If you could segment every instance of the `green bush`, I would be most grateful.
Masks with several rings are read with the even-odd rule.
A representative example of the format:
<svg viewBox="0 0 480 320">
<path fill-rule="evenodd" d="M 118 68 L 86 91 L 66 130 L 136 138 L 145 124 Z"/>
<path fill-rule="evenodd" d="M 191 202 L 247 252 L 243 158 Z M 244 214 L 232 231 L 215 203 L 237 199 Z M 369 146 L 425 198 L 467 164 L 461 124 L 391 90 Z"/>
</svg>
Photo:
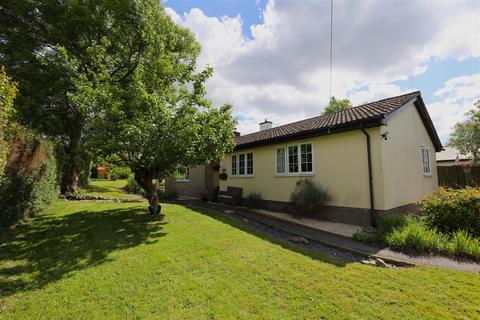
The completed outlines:
<svg viewBox="0 0 480 320">
<path fill-rule="evenodd" d="M 363 232 L 358 232 L 353 235 L 354 240 L 370 243 L 380 243 L 395 249 L 409 253 L 427 254 L 428 253 L 443 254 L 453 256 L 480 260 L 480 240 L 476 238 L 464 230 L 457 230 L 451 235 L 437 231 L 435 228 L 429 228 L 425 221 L 417 218 L 404 215 L 388 216 L 383 225 L 379 224 L 379 228 L 376 233 Z"/>
<path fill-rule="evenodd" d="M 381 217 L 378 222 L 378 231 L 381 235 L 385 235 L 390 233 L 395 229 L 401 229 L 409 223 L 409 219 L 411 219 L 405 214 L 392 214 L 394 215 L 385 216 Z"/>
<path fill-rule="evenodd" d="M 251 193 L 245 198 L 244 203 L 246 207 L 253 208 L 262 209 L 263 207 L 263 203 L 261 194 L 253 192 L 254 193 Z"/>
<path fill-rule="evenodd" d="M 136 182 L 133 176 L 129 176 L 127 180 L 127 184 L 125 188 L 127 192 L 135 194 L 144 195 L 145 193 L 145 192 L 141 186 Z"/>
<path fill-rule="evenodd" d="M 132 173 L 129 167 L 114 167 L 110 169 L 109 168 L 109 173 L 117 179 L 128 179 L 128 177 L 132 175 Z"/>
<path fill-rule="evenodd" d="M 315 184 L 312 180 L 308 179 L 301 179 L 296 182 L 295 190 L 291 193 L 290 200 L 296 215 L 311 215 L 313 214 L 329 201 L 330 197 L 326 189 L 322 187 Z"/>
<path fill-rule="evenodd" d="M 175 192 L 159 192 L 158 195 L 159 200 L 164 201 L 168 201 L 173 200 L 177 198 L 178 198 L 178 194 Z"/>
<path fill-rule="evenodd" d="M 8 144 L 9 143 L 10 151 L 8 156 L 4 175 L 0 181 L 0 225 L 5 226 L 11 225 L 16 223 L 24 217 L 31 217 L 41 212 L 45 205 L 52 201 L 58 194 L 56 170 L 56 161 L 54 156 L 53 147 L 51 143 L 28 131 L 24 128 L 15 126 L 10 128 Z"/>
<path fill-rule="evenodd" d="M 452 236 L 450 241 L 449 248 L 450 253 L 457 256 L 473 258 L 480 258 L 480 241 L 469 234 L 463 230 L 459 230 L 454 232 Z"/>
<path fill-rule="evenodd" d="M 403 227 L 394 229 L 391 233 L 386 235 L 385 239 L 387 244 L 391 247 L 395 249 L 405 250 L 420 253 L 437 253 L 443 251 L 447 248 L 447 241 L 443 235 L 435 230 L 429 229 L 422 225 L 413 223 L 409 223 Z"/>
<path fill-rule="evenodd" d="M 421 202 L 421 208 L 422 212 L 425 217 L 427 225 L 431 228 L 435 228 L 443 232 L 452 233 L 458 230 L 467 230 L 471 235 L 480 236 L 480 188 L 467 187 L 462 189 L 441 189 L 428 196 L 425 200 Z"/>
</svg>

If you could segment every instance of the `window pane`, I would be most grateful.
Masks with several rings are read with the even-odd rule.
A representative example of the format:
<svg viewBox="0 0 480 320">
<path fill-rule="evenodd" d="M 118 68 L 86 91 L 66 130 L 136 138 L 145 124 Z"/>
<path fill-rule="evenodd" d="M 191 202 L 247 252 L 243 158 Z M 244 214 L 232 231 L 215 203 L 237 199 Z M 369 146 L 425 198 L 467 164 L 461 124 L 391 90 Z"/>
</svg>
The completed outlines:
<svg viewBox="0 0 480 320">
<path fill-rule="evenodd" d="M 429 151 L 428 149 L 424 148 L 422 148 L 422 158 L 423 174 L 431 174 Z"/>
<path fill-rule="evenodd" d="M 239 173 L 237 174 L 241 175 L 245 175 L 245 154 L 239 154 Z"/>
<path fill-rule="evenodd" d="M 253 175 L 253 153 L 247 153 L 247 174 L 249 175 Z"/>
<path fill-rule="evenodd" d="M 289 169 L 289 173 L 294 173 L 298 172 L 298 146 L 289 146 L 288 149 L 288 153 Z"/>
<path fill-rule="evenodd" d="M 312 145 L 310 144 L 302 144 L 301 147 L 301 172 L 311 172 L 313 171 L 312 152 Z"/>
<path fill-rule="evenodd" d="M 279 148 L 276 150 L 277 154 L 277 166 L 276 171 L 278 174 L 282 174 L 285 173 L 285 148 Z"/>
<path fill-rule="evenodd" d="M 237 155 L 232 155 L 232 175 L 237 175 Z"/>
</svg>

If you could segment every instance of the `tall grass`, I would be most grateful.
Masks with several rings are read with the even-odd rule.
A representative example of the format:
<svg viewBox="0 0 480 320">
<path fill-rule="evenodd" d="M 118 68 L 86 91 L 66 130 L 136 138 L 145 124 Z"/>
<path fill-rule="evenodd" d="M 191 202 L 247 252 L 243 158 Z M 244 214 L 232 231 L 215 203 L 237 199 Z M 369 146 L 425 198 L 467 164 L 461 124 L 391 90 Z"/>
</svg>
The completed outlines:
<svg viewBox="0 0 480 320">
<path fill-rule="evenodd" d="M 445 255 L 471 259 L 480 261 L 480 240 L 464 230 L 458 230 L 450 234 L 441 232 L 434 228 L 430 228 L 424 220 L 418 218 L 405 215 L 391 215 L 380 220 L 378 228 L 376 232 L 372 234 L 368 233 L 356 233 L 353 237 L 357 241 L 381 243 L 391 248 L 409 253 L 424 254 L 441 254 Z"/>
</svg>

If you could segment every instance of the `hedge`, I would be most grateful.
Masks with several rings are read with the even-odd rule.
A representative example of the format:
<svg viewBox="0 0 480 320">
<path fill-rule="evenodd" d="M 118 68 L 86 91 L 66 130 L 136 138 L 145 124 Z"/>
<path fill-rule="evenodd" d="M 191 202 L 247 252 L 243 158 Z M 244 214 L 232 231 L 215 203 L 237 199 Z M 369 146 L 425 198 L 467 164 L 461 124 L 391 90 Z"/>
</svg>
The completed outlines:
<svg viewBox="0 0 480 320">
<path fill-rule="evenodd" d="M 58 194 L 56 171 L 56 162 L 52 144 L 22 127 L 16 126 L 10 129 L 8 142 L 10 149 L 5 168 L 4 175 L 0 181 L 0 226 L 8 226 L 16 223 L 24 217 L 31 217 L 41 211 L 45 205 L 52 201 Z"/>
</svg>

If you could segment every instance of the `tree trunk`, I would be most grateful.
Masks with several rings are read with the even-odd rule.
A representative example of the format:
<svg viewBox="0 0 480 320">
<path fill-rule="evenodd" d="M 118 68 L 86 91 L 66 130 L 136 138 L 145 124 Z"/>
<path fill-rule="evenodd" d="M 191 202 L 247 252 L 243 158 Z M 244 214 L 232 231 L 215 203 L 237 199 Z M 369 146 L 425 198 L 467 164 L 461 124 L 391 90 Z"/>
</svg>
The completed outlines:
<svg viewBox="0 0 480 320">
<path fill-rule="evenodd" d="M 70 136 L 70 141 L 67 150 L 67 162 L 64 168 L 61 186 L 61 194 L 70 193 L 75 193 L 77 189 L 79 177 L 78 176 L 78 167 L 79 161 L 81 136 L 82 134 L 84 121 L 82 116 L 77 116 L 75 129 L 74 127 L 73 130 Z"/>
<path fill-rule="evenodd" d="M 136 182 L 143 188 L 146 194 L 145 197 L 149 200 L 151 199 L 155 191 L 154 184 L 153 185 L 154 172 L 150 170 L 142 169 L 138 169 L 134 171 L 135 175 L 134 177 Z"/>
</svg>

